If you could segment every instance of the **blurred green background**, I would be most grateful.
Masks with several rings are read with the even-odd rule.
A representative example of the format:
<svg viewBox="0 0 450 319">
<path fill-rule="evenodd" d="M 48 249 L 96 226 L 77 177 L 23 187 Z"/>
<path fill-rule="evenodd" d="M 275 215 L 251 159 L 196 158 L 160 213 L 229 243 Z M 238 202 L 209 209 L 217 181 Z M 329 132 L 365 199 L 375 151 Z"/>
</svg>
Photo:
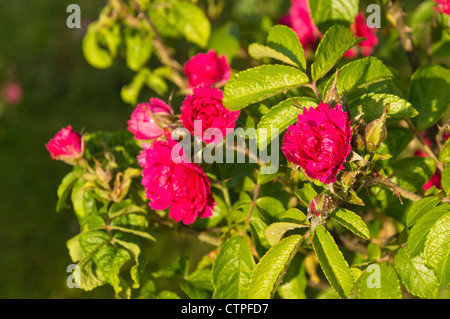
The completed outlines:
<svg viewBox="0 0 450 319">
<path fill-rule="evenodd" d="M 77 223 L 71 211 L 56 213 L 56 190 L 62 177 L 71 170 L 66 164 L 51 160 L 44 144 L 63 126 L 71 125 L 76 131 L 113 130 L 124 129 L 132 108 L 120 100 L 120 90 L 125 78 L 129 78 L 128 71 L 119 63 L 109 70 L 97 70 L 87 64 L 82 54 L 81 43 L 88 21 L 95 20 L 105 0 L 61 1 L 36 0 L 32 1 L 2 1 L 0 16 L 0 85 L 10 80 L 18 81 L 24 91 L 20 104 L 12 105 L 1 102 L 0 129 L 0 244 L 0 298 L 70 298 L 115 297 L 110 287 L 104 287 L 89 293 L 76 289 L 69 289 L 66 285 L 66 268 L 71 262 L 65 243 L 71 237 L 77 233 Z M 83 29 L 69 29 L 66 25 L 67 16 L 66 9 L 69 3 L 78 3 L 81 8 Z"/>
</svg>

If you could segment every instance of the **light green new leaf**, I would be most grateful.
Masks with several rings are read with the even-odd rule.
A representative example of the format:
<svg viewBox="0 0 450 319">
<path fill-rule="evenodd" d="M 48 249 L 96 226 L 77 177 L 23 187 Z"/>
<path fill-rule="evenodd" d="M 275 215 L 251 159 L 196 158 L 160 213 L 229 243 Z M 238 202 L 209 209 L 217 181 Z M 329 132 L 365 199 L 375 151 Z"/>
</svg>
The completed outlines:
<svg viewBox="0 0 450 319">
<path fill-rule="evenodd" d="M 286 26 L 282 25 L 276 25 L 270 29 L 267 39 L 267 46 L 281 53 L 285 56 L 290 60 L 296 64 L 293 66 L 298 66 L 301 70 L 306 71 L 306 62 L 303 48 L 300 42 L 296 33 L 290 28 Z"/>
<path fill-rule="evenodd" d="M 449 195 L 450 193 L 450 165 L 447 165 L 445 168 L 443 173 L 442 174 L 442 187 L 446 194 Z"/>
<path fill-rule="evenodd" d="M 238 110 L 248 105 L 265 99 L 276 94 L 281 93 L 308 83 L 309 80 L 306 74 L 295 68 L 283 65 L 264 65 L 245 70 L 234 75 L 227 83 L 224 88 L 224 94 L 223 103 L 229 110 Z"/>
<path fill-rule="evenodd" d="M 340 251 L 333 238 L 323 225 L 318 225 L 312 240 L 312 244 L 318 258 L 321 267 L 328 281 L 341 298 L 347 298 L 351 293 L 353 286 L 353 277 L 350 268 L 341 251 Z"/>
<path fill-rule="evenodd" d="M 296 62 L 292 61 L 290 58 L 283 54 L 268 46 L 263 45 L 256 43 L 252 43 L 248 48 L 248 52 L 252 58 L 260 60 L 264 58 L 270 58 L 275 59 L 290 65 L 296 67 L 298 66 Z"/>
<path fill-rule="evenodd" d="M 182 35 L 189 41 L 198 45 L 203 48 L 205 48 L 208 42 L 211 30 L 211 25 L 207 17 L 203 11 L 196 5 L 192 3 L 188 2 L 175 2 L 172 9 L 173 18 L 174 18 L 176 22 L 175 26 Z"/>
<path fill-rule="evenodd" d="M 450 138 L 449 138 L 444 145 L 439 155 L 439 160 L 444 164 L 450 164 Z"/>
<path fill-rule="evenodd" d="M 361 237 L 365 239 L 369 239 L 370 237 L 369 230 L 367 226 L 360 216 L 353 212 L 349 210 L 343 208 L 339 208 L 335 213 L 329 216 L 343 226 L 351 231 L 356 235 Z"/>
<path fill-rule="evenodd" d="M 423 256 L 427 265 L 433 269 L 441 287 L 448 288 L 450 284 L 450 207 L 447 213 L 440 217 L 431 228 L 426 238 Z"/>
<path fill-rule="evenodd" d="M 314 107 L 318 105 L 316 101 L 310 98 L 304 97 L 295 97 L 286 99 L 270 109 L 267 113 L 262 116 L 257 126 L 258 138 L 258 144 L 267 145 L 272 139 L 271 129 L 278 129 L 278 133 L 281 134 L 289 126 L 298 121 L 298 115 L 302 113 L 304 107 Z"/>
<path fill-rule="evenodd" d="M 419 115 L 413 119 L 413 123 L 418 131 L 423 130 L 435 124 L 441 117 L 449 105 L 450 97 L 450 69 L 448 69 L 436 64 L 422 66 L 413 74 L 409 90 L 409 97 L 408 99 L 419 113 Z"/>
<path fill-rule="evenodd" d="M 422 216 L 418 217 L 409 234 L 408 239 L 408 248 L 409 252 L 412 257 L 419 255 L 424 249 L 426 240 L 428 235 L 435 224 L 440 218 L 450 210 L 450 205 L 444 204 L 430 209 L 422 214 Z"/>
<path fill-rule="evenodd" d="M 359 0 L 309 0 L 309 4 L 312 18 L 314 23 L 322 33 L 325 33 L 328 28 L 333 25 L 338 24 L 343 24 L 348 27 L 353 23 L 358 13 L 359 5 Z"/>
<path fill-rule="evenodd" d="M 76 182 L 78 178 L 78 174 L 74 172 L 69 172 L 63 179 L 58 187 L 57 193 L 58 197 L 58 203 L 57 201 L 56 211 L 59 212 L 64 209 L 69 207 L 67 204 L 67 198 L 70 193 L 72 188 Z"/>
<path fill-rule="evenodd" d="M 395 268 L 403 284 L 410 293 L 419 298 L 434 298 L 438 291 L 438 283 L 433 271 L 426 267 L 424 259 L 419 255 L 411 259 L 406 247 L 398 249 L 394 259 Z"/>
<path fill-rule="evenodd" d="M 392 94 L 382 94 L 370 93 L 368 94 L 364 94 L 360 99 L 353 101 L 350 105 L 350 110 L 353 117 L 358 115 L 357 107 L 361 104 L 363 113 L 364 113 L 363 118 L 366 122 L 369 122 L 380 117 L 387 106 L 389 106 L 388 118 L 409 118 L 417 116 L 418 112 L 414 108 L 408 101 Z"/>
<path fill-rule="evenodd" d="M 303 240 L 302 236 L 294 235 L 284 239 L 276 245 L 271 248 L 260 260 L 254 269 L 251 275 L 250 281 L 248 285 L 248 299 L 268 299 L 273 297 L 287 270 L 292 259 L 295 255 L 299 246 Z"/>
<path fill-rule="evenodd" d="M 315 53 L 316 60 L 312 65 L 311 71 L 313 80 L 316 81 L 321 78 L 340 60 L 347 50 L 356 44 L 361 41 L 354 37 L 348 28 L 341 25 L 333 25 L 325 34 L 320 43 Z"/>
<path fill-rule="evenodd" d="M 111 53 L 100 44 L 100 35 L 97 29 L 97 23 L 93 23 L 89 25 L 88 30 L 83 38 L 82 47 L 83 52 L 84 56 L 89 64 L 96 68 L 103 69 L 107 68 L 111 66 L 113 62 L 113 57 Z"/>
<path fill-rule="evenodd" d="M 400 282 L 393 267 L 386 262 L 379 264 L 371 264 L 371 270 L 370 272 L 366 270 L 361 276 L 359 280 L 357 293 L 358 299 L 401 299 L 402 295 L 400 286 Z M 379 283 L 379 286 L 376 284 Z"/>
<path fill-rule="evenodd" d="M 255 265 L 255 263 L 246 237 L 239 236 L 234 236 L 226 241 L 222 247 L 214 263 L 212 270 L 212 276 L 214 287 L 213 299 L 243 299 L 247 298 L 247 288 L 249 281 L 250 275 Z"/>
<path fill-rule="evenodd" d="M 130 69 L 134 71 L 138 71 L 141 67 L 145 65 L 150 58 L 152 53 L 152 40 L 150 36 L 144 37 L 139 33 L 133 35 L 129 34 L 125 39 L 126 45 L 126 61 L 127 65 Z"/>
<path fill-rule="evenodd" d="M 133 286 L 135 289 L 140 287 L 140 278 L 139 267 L 140 263 L 139 262 L 139 258 L 141 251 L 140 247 L 137 244 L 118 239 L 119 238 L 114 238 L 114 242 L 128 250 L 128 251 L 133 257 L 135 264 L 130 270 L 131 277 L 134 283 Z"/>
<path fill-rule="evenodd" d="M 276 245 L 287 231 L 298 228 L 308 227 L 307 225 L 303 225 L 295 223 L 285 222 L 277 222 L 270 225 L 265 229 L 264 233 L 267 240 L 271 246 L 272 246 Z"/>
</svg>

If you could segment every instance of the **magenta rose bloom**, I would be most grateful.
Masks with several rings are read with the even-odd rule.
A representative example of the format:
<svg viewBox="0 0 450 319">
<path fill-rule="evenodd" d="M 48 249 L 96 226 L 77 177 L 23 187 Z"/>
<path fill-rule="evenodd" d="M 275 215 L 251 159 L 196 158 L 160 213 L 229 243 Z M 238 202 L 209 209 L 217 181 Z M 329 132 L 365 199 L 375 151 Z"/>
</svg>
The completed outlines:
<svg viewBox="0 0 450 319">
<path fill-rule="evenodd" d="M 352 48 L 345 53 L 343 57 L 349 58 L 353 58 L 357 56 L 359 51 L 362 56 L 366 57 L 371 55 L 375 47 L 378 43 L 378 37 L 376 36 L 377 28 L 369 28 L 366 23 L 365 17 L 363 13 L 359 13 L 355 19 L 354 23 L 351 25 L 350 29 L 354 36 L 358 38 L 365 37 L 366 39 L 361 42 L 357 44 L 357 46 Z"/>
<path fill-rule="evenodd" d="M 162 117 L 169 117 L 173 115 L 172 109 L 162 100 L 155 98 L 151 98 L 149 103 L 139 103 L 133 112 L 129 121 L 128 122 L 128 130 L 133 133 L 136 139 L 143 140 L 147 140 L 154 139 L 160 136 L 164 133 L 163 129 L 161 128 L 164 122 Z M 158 125 L 154 120 L 159 120 Z"/>
<path fill-rule="evenodd" d="M 184 65 L 184 71 L 189 83 L 189 87 L 195 87 L 201 85 L 212 86 L 217 84 L 221 85 L 227 82 L 231 75 L 231 70 L 225 56 L 223 55 L 219 58 L 216 52 L 211 49 L 205 54 L 201 53 L 194 56 Z"/>
<path fill-rule="evenodd" d="M 308 0 L 292 0 L 288 15 L 281 18 L 280 23 L 288 26 L 292 28 L 296 33 L 304 49 L 309 48 L 313 49 L 318 41 L 322 36 L 320 32 L 314 24 L 311 15 Z"/>
<path fill-rule="evenodd" d="M 293 163 L 301 167 L 306 175 L 327 184 L 336 182 L 336 175 L 344 168 L 343 164 L 351 151 L 351 143 L 352 133 L 351 124 L 347 115 L 339 104 L 331 110 L 326 103 L 321 103 L 315 108 L 304 109 L 302 114 L 298 115 L 298 121 L 296 124 L 289 126 L 284 136 L 282 150 L 288 160 Z"/>
<path fill-rule="evenodd" d="M 144 186 L 146 193 L 146 197 L 151 200 L 149 204 L 152 209 L 159 210 L 163 210 L 170 207 L 169 216 L 176 222 L 182 221 L 185 224 L 191 224 L 196 220 L 197 216 L 201 218 L 210 217 L 212 213 L 215 203 L 210 187 L 208 178 L 199 166 L 193 163 L 189 163 L 185 157 L 179 164 L 173 161 L 171 155 L 173 146 L 176 142 L 169 140 L 168 142 L 156 141 L 145 150 L 145 167 L 143 171 L 142 185 Z"/>
<path fill-rule="evenodd" d="M 238 118 L 240 114 L 240 111 L 230 111 L 224 107 L 222 103 L 223 95 L 222 91 L 213 87 L 198 87 L 194 89 L 192 94 L 188 95 L 182 103 L 180 119 L 184 127 L 193 135 L 202 138 L 205 142 L 210 143 L 214 139 L 203 136 L 206 129 L 212 129 L 212 134 L 221 133 L 223 138 L 226 134 L 226 128 L 235 128 L 235 122 Z M 194 120 L 200 120 L 202 128 L 201 131 L 194 131 Z"/>
<path fill-rule="evenodd" d="M 435 1 L 437 4 L 437 10 L 438 12 L 442 12 L 448 15 L 450 15 L 450 0 L 435 0 Z"/>
<path fill-rule="evenodd" d="M 62 160 L 71 164 L 83 157 L 84 149 L 84 144 L 83 140 L 81 136 L 78 132 L 73 131 L 70 125 L 65 128 L 62 128 L 46 145 L 47 150 L 49 151 L 51 157 L 56 160 Z"/>
</svg>

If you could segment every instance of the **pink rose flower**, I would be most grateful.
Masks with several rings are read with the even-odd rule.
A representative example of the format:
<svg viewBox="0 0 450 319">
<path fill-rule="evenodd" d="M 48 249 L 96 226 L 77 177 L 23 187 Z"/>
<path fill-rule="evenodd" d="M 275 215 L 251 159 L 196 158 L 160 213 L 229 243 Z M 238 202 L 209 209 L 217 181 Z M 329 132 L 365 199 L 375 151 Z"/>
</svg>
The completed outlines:
<svg viewBox="0 0 450 319">
<path fill-rule="evenodd" d="M 151 98 L 149 103 L 144 103 L 138 104 L 135 110 L 134 110 L 128 123 L 128 130 L 135 135 L 135 139 L 148 140 L 157 138 L 164 133 L 161 127 L 165 121 L 162 120 L 164 116 L 173 116 L 173 110 L 162 100 L 155 98 Z M 159 121 L 158 125 L 155 121 L 155 119 Z"/>
<path fill-rule="evenodd" d="M 84 151 L 84 143 L 82 138 L 80 134 L 72 130 L 72 128 L 70 125 L 65 128 L 62 128 L 46 145 L 47 150 L 49 151 L 51 157 L 56 160 L 62 160 L 71 164 L 78 160 L 82 158 Z"/>
<path fill-rule="evenodd" d="M 344 57 L 349 58 L 353 58 L 357 56 L 359 51 L 362 56 L 366 57 L 371 55 L 375 47 L 378 43 L 378 39 L 376 35 L 377 29 L 375 28 L 369 28 L 366 23 L 365 17 L 363 13 L 359 13 L 355 19 L 354 23 L 351 25 L 350 29 L 354 35 L 354 36 L 358 38 L 365 37 L 366 39 L 361 42 L 356 46 L 347 51 L 344 55 Z"/>
<path fill-rule="evenodd" d="M 317 42 L 322 36 L 320 32 L 314 24 L 311 15 L 308 0 L 291 0 L 291 6 L 288 15 L 281 18 L 280 23 L 290 27 L 295 31 L 304 49 L 308 47 L 313 50 Z"/>
<path fill-rule="evenodd" d="M 223 138 L 226 134 L 226 128 L 234 128 L 235 122 L 238 118 L 240 114 L 240 111 L 230 111 L 224 107 L 222 103 L 223 95 L 222 91 L 213 87 L 200 87 L 194 88 L 194 89 L 192 94 L 188 95 L 182 103 L 180 119 L 182 124 L 189 132 L 195 136 L 200 137 L 206 142 L 209 143 L 213 141 L 212 136 L 209 138 L 204 136 L 205 129 L 213 129 L 211 133 L 216 134 L 221 133 Z M 194 120 L 202 121 L 201 123 L 202 129 L 195 131 L 194 128 Z"/>
<path fill-rule="evenodd" d="M 205 54 L 201 53 L 194 56 L 184 65 L 184 70 L 185 74 L 188 79 L 189 87 L 195 87 L 201 85 L 212 86 L 217 84 L 222 85 L 226 83 L 231 76 L 231 70 L 225 56 L 223 55 L 219 58 L 216 52 L 211 49 Z"/>
<path fill-rule="evenodd" d="M 7 83 L 3 86 L 1 91 L 3 100 L 7 103 L 11 105 L 13 105 L 17 104 L 21 101 L 22 97 L 22 89 L 19 83 L 15 82 L 16 81 L 12 81 Z"/>
<path fill-rule="evenodd" d="M 330 109 L 327 104 L 321 103 L 315 108 L 304 109 L 302 114 L 298 115 L 298 121 L 296 124 L 289 126 L 284 136 L 282 150 L 288 160 L 302 168 L 307 176 L 327 184 L 335 182 L 337 174 L 345 167 L 343 165 L 351 151 L 351 146 L 352 130 L 348 115 L 343 111 L 341 106 L 337 105 L 334 109 Z"/>
<path fill-rule="evenodd" d="M 168 142 L 156 141 L 145 150 L 145 167 L 143 171 L 142 185 L 144 186 L 146 193 L 146 197 L 151 200 L 149 204 L 152 209 L 159 210 L 163 210 L 170 207 L 169 216 L 176 222 L 182 221 L 185 224 L 191 224 L 196 220 L 197 216 L 201 218 L 210 217 L 212 213 L 215 203 L 210 187 L 208 178 L 199 166 L 193 163 L 189 163 L 188 159 L 184 158 L 180 163 L 175 163 L 172 159 L 171 155 L 173 146 L 177 142 L 170 140 Z"/>
<path fill-rule="evenodd" d="M 450 0 L 435 0 L 435 1 L 437 4 L 437 10 L 438 12 L 442 12 L 448 15 L 450 15 Z"/>
</svg>

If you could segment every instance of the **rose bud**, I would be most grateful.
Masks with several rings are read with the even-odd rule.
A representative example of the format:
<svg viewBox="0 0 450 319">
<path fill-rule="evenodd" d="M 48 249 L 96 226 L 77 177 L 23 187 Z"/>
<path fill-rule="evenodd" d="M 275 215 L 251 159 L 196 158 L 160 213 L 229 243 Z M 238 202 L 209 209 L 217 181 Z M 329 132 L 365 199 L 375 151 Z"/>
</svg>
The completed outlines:
<svg viewBox="0 0 450 319">
<path fill-rule="evenodd" d="M 371 152 L 375 151 L 385 139 L 387 135 L 387 131 L 385 122 L 387 118 L 389 108 L 387 106 L 383 112 L 382 116 L 378 119 L 374 120 L 366 126 L 365 134 L 366 148 Z"/>
<path fill-rule="evenodd" d="M 194 56 L 184 65 L 184 71 L 189 83 L 189 87 L 192 88 L 201 85 L 212 86 L 217 84 L 221 85 L 228 81 L 231 75 L 231 70 L 225 56 L 218 57 L 217 53 L 213 50 L 209 50 L 206 54 L 201 53 Z"/>
<path fill-rule="evenodd" d="M 330 211 L 331 210 L 333 205 L 332 198 L 327 194 L 323 193 L 314 197 L 309 204 L 308 209 L 308 215 L 313 214 L 316 216 L 327 215 Z"/>
<path fill-rule="evenodd" d="M 73 131 L 70 125 L 65 128 L 62 128 L 46 145 L 47 150 L 49 151 L 52 158 L 56 160 L 61 160 L 71 165 L 75 165 L 82 159 L 85 147 L 83 137 L 77 132 Z"/>
<path fill-rule="evenodd" d="M 134 110 L 128 123 L 128 130 L 133 133 L 136 139 L 141 140 L 149 140 L 157 138 L 164 134 L 164 127 L 172 122 L 173 110 L 162 100 L 155 98 L 151 98 L 149 103 L 144 103 L 138 104 L 135 110 Z"/>
<path fill-rule="evenodd" d="M 283 139 L 282 150 L 287 160 L 301 167 L 306 175 L 311 178 L 326 184 L 335 183 L 337 174 L 344 168 L 344 163 L 351 151 L 352 128 L 347 113 L 343 111 L 341 106 L 339 105 L 332 109 L 325 103 L 321 103 L 315 108 L 303 109 L 303 113 L 298 116 L 298 122 L 288 127 Z"/>
<path fill-rule="evenodd" d="M 352 187 L 356 180 L 356 176 L 360 173 L 357 171 L 348 171 L 343 173 L 341 179 L 341 183 L 345 188 L 349 188 Z"/>
<path fill-rule="evenodd" d="M 355 148 L 360 151 L 365 149 L 365 143 L 364 138 L 361 134 L 357 133 L 356 133 L 353 138 L 352 143 Z"/>
</svg>

